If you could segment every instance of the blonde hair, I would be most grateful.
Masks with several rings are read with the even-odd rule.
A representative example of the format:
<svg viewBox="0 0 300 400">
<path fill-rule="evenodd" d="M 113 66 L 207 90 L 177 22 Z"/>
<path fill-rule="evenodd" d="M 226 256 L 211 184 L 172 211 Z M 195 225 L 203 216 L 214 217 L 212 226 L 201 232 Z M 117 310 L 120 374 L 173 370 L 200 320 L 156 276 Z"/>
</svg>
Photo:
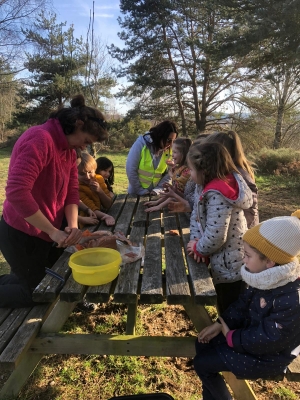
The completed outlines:
<svg viewBox="0 0 300 400">
<path fill-rule="evenodd" d="M 86 152 L 81 152 L 80 158 L 80 162 L 78 165 L 78 169 L 81 168 L 82 170 L 89 171 L 93 171 L 94 173 L 93 175 L 95 175 L 95 170 L 96 172 L 97 165 L 96 161 L 91 155 Z"/>
<path fill-rule="evenodd" d="M 226 181 L 228 174 L 235 172 L 239 173 L 229 153 L 225 147 L 221 144 L 216 142 L 209 143 L 205 142 L 200 143 L 195 142 L 190 148 L 188 155 L 188 161 L 195 169 L 203 174 L 203 186 L 204 186 L 211 181 L 216 178 Z"/>
<path fill-rule="evenodd" d="M 228 151 L 231 156 L 234 163 L 236 167 L 239 167 L 249 173 L 252 179 L 254 179 L 254 170 L 251 164 L 247 159 L 244 152 L 240 138 L 236 132 L 232 131 L 226 131 L 222 132 L 216 132 L 212 134 L 209 134 L 205 140 L 205 142 L 210 143 L 214 142 L 221 143 Z"/>
</svg>

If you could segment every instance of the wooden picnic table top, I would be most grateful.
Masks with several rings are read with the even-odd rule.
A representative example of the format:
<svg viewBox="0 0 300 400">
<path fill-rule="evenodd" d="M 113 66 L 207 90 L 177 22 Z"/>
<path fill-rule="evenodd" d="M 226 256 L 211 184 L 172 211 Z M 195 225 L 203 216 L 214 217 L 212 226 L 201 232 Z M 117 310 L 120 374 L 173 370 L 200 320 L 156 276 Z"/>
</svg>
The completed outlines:
<svg viewBox="0 0 300 400">
<path fill-rule="evenodd" d="M 121 266 L 119 276 L 112 282 L 105 285 L 88 287 L 75 282 L 68 264 L 70 253 L 65 252 L 51 269 L 57 273 L 65 279 L 63 287 L 57 278 L 47 275 L 33 293 L 33 299 L 38 302 L 52 302 L 60 293 L 60 301 L 73 302 L 80 301 L 85 294 L 87 301 L 98 303 L 106 303 L 111 297 L 115 303 L 135 304 L 137 301 L 142 304 L 160 304 L 166 299 L 168 304 L 187 305 L 191 304 L 212 305 L 216 303 L 216 293 L 208 270 L 205 264 L 196 262 L 186 254 L 186 246 L 189 240 L 189 217 L 184 213 L 172 213 L 166 210 L 146 214 L 144 204 L 149 198 L 129 195 L 117 195 L 108 213 L 116 219 L 115 227 L 107 227 L 101 223 L 97 229 L 123 232 L 132 242 L 145 244 L 144 266 L 140 260 Z M 173 233 L 169 231 L 176 231 L 178 235 Z"/>
</svg>

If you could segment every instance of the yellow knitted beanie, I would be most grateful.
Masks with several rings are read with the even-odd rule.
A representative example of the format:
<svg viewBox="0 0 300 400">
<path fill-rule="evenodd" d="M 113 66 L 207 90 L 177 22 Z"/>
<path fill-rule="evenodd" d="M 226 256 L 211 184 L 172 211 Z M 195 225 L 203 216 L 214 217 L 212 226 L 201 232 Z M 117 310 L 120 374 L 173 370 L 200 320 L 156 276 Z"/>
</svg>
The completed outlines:
<svg viewBox="0 0 300 400">
<path fill-rule="evenodd" d="M 299 209 L 290 216 L 277 217 L 267 220 L 256 226 L 248 230 L 243 236 L 243 240 L 266 256 L 269 259 L 280 265 L 289 263 L 300 253 L 300 211 Z"/>
</svg>

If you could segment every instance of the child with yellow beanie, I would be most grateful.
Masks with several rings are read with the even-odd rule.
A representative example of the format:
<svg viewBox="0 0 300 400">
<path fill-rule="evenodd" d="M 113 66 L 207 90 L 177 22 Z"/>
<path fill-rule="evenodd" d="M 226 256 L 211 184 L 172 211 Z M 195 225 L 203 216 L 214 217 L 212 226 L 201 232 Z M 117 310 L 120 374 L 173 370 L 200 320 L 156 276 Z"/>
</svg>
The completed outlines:
<svg viewBox="0 0 300 400">
<path fill-rule="evenodd" d="M 203 389 L 203 400 L 228 400 L 232 398 L 219 371 L 230 371 L 240 378 L 246 379 L 273 378 L 284 373 L 287 367 L 300 352 L 300 266 L 297 256 L 300 252 L 300 209 L 289 216 L 272 218 L 248 230 L 243 236 L 245 253 L 244 260 L 245 264 L 241 268 L 242 279 L 247 283 L 247 288 L 237 301 L 231 304 L 215 323 L 203 329 L 199 334 L 196 343 L 196 355 L 194 359 L 195 370 L 202 381 Z"/>
</svg>

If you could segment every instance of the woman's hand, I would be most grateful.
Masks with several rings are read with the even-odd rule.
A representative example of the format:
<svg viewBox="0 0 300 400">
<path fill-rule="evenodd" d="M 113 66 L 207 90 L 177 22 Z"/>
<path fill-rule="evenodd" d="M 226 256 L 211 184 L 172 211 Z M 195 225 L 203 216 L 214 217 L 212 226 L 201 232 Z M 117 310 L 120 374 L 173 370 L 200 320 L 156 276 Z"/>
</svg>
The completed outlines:
<svg viewBox="0 0 300 400">
<path fill-rule="evenodd" d="M 216 336 L 222 331 L 222 325 L 217 322 L 215 322 L 215 323 L 203 329 L 198 335 L 198 341 L 202 343 L 207 343 Z"/>
<path fill-rule="evenodd" d="M 80 240 L 82 236 L 82 231 L 76 227 L 70 228 L 72 227 L 66 227 L 64 231 L 68 234 L 68 236 L 65 241 L 65 244 L 68 246 L 74 245 L 78 243 Z"/>
<path fill-rule="evenodd" d="M 225 337 L 226 337 L 227 333 L 231 330 L 229 328 L 223 319 L 224 318 L 219 317 L 219 319 L 221 323 L 222 332 Z"/>
<path fill-rule="evenodd" d="M 68 237 L 68 235 L 66 232 L 56 229 L 51 233 L 50 232 L 49 236 L 54 243 L 57 243 L 57 246 L 58 248 L 67 247 L 65 241 Z"/>
</svg>

